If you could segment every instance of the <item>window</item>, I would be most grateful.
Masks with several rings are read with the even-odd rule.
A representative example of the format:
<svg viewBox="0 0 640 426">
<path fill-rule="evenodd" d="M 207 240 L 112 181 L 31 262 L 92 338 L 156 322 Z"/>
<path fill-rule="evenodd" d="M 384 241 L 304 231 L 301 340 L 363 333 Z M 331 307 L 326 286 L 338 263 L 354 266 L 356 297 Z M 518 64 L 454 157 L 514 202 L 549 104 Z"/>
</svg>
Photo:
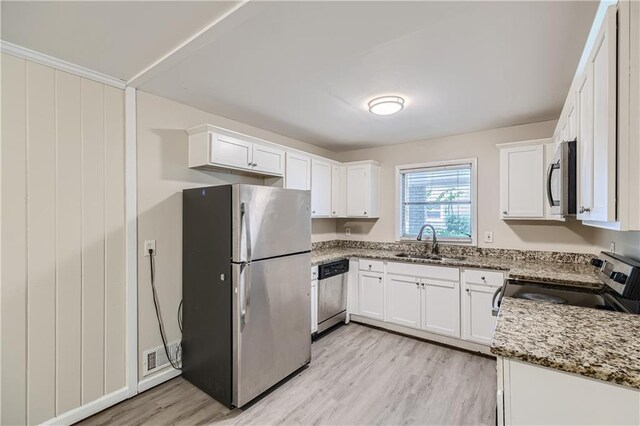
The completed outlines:
<svg viewBox="0 0 640 426">
<path fill-rule="evenodd" d="M 435 228 L 438 239 L 444 241 L 475 244 L 475 169 L 476 159 L 470 159 L 451 162 L 402 166 L 397 167 L 397 175 L 399 198 L 398 239 L 415 239 L 424 224 L 430 224 Z M 427 228 L 424 233 L 427 239 L 431 237 L 431 231 Z"/>
</svg>

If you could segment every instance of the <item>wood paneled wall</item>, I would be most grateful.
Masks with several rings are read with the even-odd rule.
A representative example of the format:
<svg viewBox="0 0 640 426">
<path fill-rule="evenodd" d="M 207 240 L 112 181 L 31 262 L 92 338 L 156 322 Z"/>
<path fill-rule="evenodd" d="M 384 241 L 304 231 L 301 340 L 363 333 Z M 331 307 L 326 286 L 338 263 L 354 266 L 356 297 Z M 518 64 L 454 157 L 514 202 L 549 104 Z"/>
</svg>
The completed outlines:
<svg viewBox="0 0 640 426">
<path fill-rule="evenodd" d="M 1 424 L 37 424 L 125 387 L 126 382 L 125 277 L 124 94 L 121 90 L 2 53 L 1 240 L 0 330 Z"/>
</svg>

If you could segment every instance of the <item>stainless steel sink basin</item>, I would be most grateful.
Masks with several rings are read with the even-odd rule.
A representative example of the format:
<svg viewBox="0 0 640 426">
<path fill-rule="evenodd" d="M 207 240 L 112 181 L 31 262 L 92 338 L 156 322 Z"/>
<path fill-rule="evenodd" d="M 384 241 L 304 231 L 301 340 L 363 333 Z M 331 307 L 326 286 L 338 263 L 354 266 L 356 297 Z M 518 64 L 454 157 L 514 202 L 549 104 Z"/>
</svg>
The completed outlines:
<svg viewBox="0 0 640 426">
<path fill-rule="evenodd" d="M 416 254 L 404 253 L 400 253 L 395 255 L 396 257 L 403 258 L 424 259 L 428 260 L 441 261 L 460 261 L 465 259 L 465 257 L 459 256 L 444 256 L 428 254 Z"/>
</svg>

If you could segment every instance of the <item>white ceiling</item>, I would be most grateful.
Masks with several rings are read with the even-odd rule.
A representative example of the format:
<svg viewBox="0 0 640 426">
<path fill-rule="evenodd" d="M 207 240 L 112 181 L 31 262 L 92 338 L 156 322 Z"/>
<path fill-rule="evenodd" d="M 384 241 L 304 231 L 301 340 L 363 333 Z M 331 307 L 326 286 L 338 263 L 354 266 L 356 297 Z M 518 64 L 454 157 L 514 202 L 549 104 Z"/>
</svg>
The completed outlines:
<svg viewBox="0 0 640 426">
<path fill-rule="evenodd" d="M 338 151 L 368 146 L 390 144 L 558 118 L 599 3 L 595 2 L 390 2 L 249 2 L 211 28 L 198 42 L 134 82 L 140 89 L 214 113 Z M 65 3 L 12 4 L 2 1 L 2 39 L 127 80 L 231 8 L 234 3 L 186 2 Z M 382 94 L 398 94 L 406 98 L 406 109 L 394 116 L 375 117 L 366 110 L 367 101 Z"/>
<path fill-rule="evenodd" d="M 9 1 L 1 0 L 1 39 L 123 80 L 128 80 L 234 6 L 238 2 L 206 1 L 151 2 L 137 1 Z"/>
</svg>

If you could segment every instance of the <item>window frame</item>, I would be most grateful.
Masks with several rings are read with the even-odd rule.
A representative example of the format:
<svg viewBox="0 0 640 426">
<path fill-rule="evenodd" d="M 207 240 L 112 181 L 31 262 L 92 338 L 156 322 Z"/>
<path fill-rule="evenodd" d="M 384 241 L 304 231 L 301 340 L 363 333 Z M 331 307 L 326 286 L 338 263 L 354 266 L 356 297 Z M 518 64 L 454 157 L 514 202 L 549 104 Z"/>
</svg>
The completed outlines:
<svg viewBox="0 0 640 426">
<path fill-rule="evenodd" d="M 467 158 L 432 162 L 397 165 L 395 168 L 395 190 L 396 194 L 395 201 L 395 240 L 398 242 L 410 242 L 421 243 L 414 238 L 402 236 L 402 221 L 401 176 L 402 173 L 413 169 L 421 169 L 433 167 L 452 166 L 457 166 L 467 164 L 471 164 L 471 179 L 470 192 L 471 205 L 470 209 L 471 217 L 471 241 L 462 241 L 455 239 L 438 239 L 439 243 L 454 245 L 477 246 L 478 242 L 477 237 L 478 233 L 477 226 L 478 228 L 477 213 L 478 209 L 477 204 L 477 158 Z"/>
</svg>

